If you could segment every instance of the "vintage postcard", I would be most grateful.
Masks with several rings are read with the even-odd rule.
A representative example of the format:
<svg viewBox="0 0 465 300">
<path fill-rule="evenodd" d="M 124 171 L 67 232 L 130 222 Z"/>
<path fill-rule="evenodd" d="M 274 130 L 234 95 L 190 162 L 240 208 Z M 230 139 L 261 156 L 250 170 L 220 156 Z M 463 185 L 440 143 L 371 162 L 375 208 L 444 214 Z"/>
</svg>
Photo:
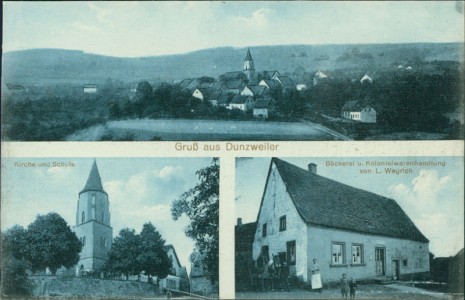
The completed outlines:
<svg viewBox="0 0 465 300">
<path fill-rule="evenodd" d="M 272 140 L 276 141 L 379 140 L 463 140 L 464 128 L 464 22 L 463 1 L 295 1 L 129 2 L 14 2 L 4 1 L 3 5 L 2 106 L 2 140 L 7 141 L 185 141 Z"/>
<path fill-rule="evenodd" d="M 462 157 L 318 157 L 314 158 L 236 158 L 236 196 L 235 257 L 236 297 L 247 299 L 267 299 L 273 297 L 294 299 L 305 298 L 336 298 L 351 296 L 359 298 L 405 298 L 424 299 L 446 293 L 463 293 L 463 263 L 464 227 L 463 219 L 464 173 Z"/>
<path fill-rule="evenodd" d="M 27 297 L 142 298 L 160 298 L 195 295 L 213 297 L 218 297 L 218 256 L 219 160 L 210 158 L 3 158 L 2 163 L 2 182 L 1 222 L 2 234 L 2 297 Z M 208 224 L 204 223 L 208 215 Z"/>
<path fill-rule="evenodd" d="M 463 271 L 463 163 L 465 72 L 464 1 L 3 1 L 1 91 L 1 220 L 2 252 L 0 297 L 121 298 L 341 298 L 463 298 L 463 283 L 456 280 Z"/>
</svg>

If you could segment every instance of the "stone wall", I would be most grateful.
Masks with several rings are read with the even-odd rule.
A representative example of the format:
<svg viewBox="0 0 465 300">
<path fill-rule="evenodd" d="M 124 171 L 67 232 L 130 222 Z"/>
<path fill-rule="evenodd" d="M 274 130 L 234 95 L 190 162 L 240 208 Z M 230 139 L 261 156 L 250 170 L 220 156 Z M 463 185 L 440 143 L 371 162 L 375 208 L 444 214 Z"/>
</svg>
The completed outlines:
<svg viewBox="0 0 465 300">
<path fill-rule="evenodd" d="M 92 278 L 78 277 L 43 276 L 30 276 L 30 278 L 34 283 L 33 296 L 57 296 L 72 297 L 95 298 L 122 298 L 133 297 L 137 298 L 144 297 L 153 297 L 159 294 L 156 285 L 142 282 L 115 280 L 105 280 Z"/>
</svg>

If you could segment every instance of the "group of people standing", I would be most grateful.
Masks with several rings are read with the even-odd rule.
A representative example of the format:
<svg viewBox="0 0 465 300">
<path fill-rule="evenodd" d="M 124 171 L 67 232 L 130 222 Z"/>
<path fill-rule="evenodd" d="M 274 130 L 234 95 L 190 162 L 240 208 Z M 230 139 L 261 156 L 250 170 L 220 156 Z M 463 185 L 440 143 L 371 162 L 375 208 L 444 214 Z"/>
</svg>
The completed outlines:
<svg viewBox="0 0 465 300">
<path fill-rule="evenodd" d="M 343 298 L 347 298 L 349 294 L 351 299 L 354 299 L 357 287 L 357 282 L 352 278 L 349 282 L 344 272 L 341 279 L 341 293 Z M 311 277 L 311 285 L 312 289 L 317 291 L 321 293 L 322 291 L 322 284 L 321 280 L 320 267 L 317 261 L 317 259 L 313 259 L 313 264 L 311 267 L 312 276 Z"/>
</svg>

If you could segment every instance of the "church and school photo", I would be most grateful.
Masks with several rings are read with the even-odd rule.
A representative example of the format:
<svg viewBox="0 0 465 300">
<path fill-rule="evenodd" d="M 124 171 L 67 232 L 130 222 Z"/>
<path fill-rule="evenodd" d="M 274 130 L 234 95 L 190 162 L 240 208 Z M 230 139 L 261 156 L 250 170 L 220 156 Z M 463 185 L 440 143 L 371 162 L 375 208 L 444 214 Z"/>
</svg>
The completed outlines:
<svg viewBox="0 0 465 300">
<path fill-rule="evenodd" d="M 195 188 L 201 190 L 205 184 L 218 185 L 219 161 L 214 158 L 72 158 L 61 159 L 22 158 L 2 160 L 2 165 L 11 175 L 2 182 L 2 291 L 4 296 L 18 295 L 25 296 L 48 296 L 52 295 L 94 297 L 119 297 L 131 295 L 146 297 L 195 294 L 213 296 L 218 295 L 218 220 L 213 217 L 218 215 L 218 190 L 211 189 L 207 200 L 190 191 Z M 207 206 L 212 228 L 203 228 L 197 225 L 205 216 L 192 212 L 194 196 Z M 203 248 L 202 238 L 216 243 Z M 210 177 L 198 176 L 198 172 L 209 171 Z M 23 279 L 14 281 L 13 277 Z"/>
<path fill-rule="evenodd" d="M 236 297 L 241 298 L 251 297 L 247 292 L 283 291 L 304 286 L 309 290 L 324 293 L 326 289 L 339 284 L 342 279 L 356 283 L 391 283 L 425 281 L 434 276 L 434 257 L 453 257 L 463 249 L 463 212 L 456 208 L 462 206 L 463 189 L 459 186 L 463 177 L 459 159 L 429 158 L 377 158 L 373 159 L 349 158 L 294 158 L 288 159 L 238 158 L 236 162 L 236 210 L 237 224 L 235 229 Z M 403 165 L 404 172 L 394 173 L 394 166 Z"/>
</svg>

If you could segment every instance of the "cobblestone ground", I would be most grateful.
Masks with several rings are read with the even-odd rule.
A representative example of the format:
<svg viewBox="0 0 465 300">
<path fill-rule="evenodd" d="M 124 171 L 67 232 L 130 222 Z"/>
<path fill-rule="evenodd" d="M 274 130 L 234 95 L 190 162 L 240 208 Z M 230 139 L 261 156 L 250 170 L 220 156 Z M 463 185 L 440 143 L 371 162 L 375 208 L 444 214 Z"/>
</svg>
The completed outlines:
<svg viewBox="0 0 465 300">
<path fill-rule="evenodd" d="M 411 288 L 406 289 L 395 286 L 390 287 L 381 285 L 370 284 L 366 285 L 359 285 L 358 290 L 354 299 L 416 299 L 420 300 L 437 299 L 460 299 L 458 298 L 440 293 L 432 293 L 421 289 Z M 343 299 L 339 288 L 333 288 L 323 289 L 322 294 L 314 291 L 295 288 L 291 288 L 290 292 L 282 291 L 249 292 L 240 292 L 236 293 L 236 298 L 239 299 Z"/>
</svg>

